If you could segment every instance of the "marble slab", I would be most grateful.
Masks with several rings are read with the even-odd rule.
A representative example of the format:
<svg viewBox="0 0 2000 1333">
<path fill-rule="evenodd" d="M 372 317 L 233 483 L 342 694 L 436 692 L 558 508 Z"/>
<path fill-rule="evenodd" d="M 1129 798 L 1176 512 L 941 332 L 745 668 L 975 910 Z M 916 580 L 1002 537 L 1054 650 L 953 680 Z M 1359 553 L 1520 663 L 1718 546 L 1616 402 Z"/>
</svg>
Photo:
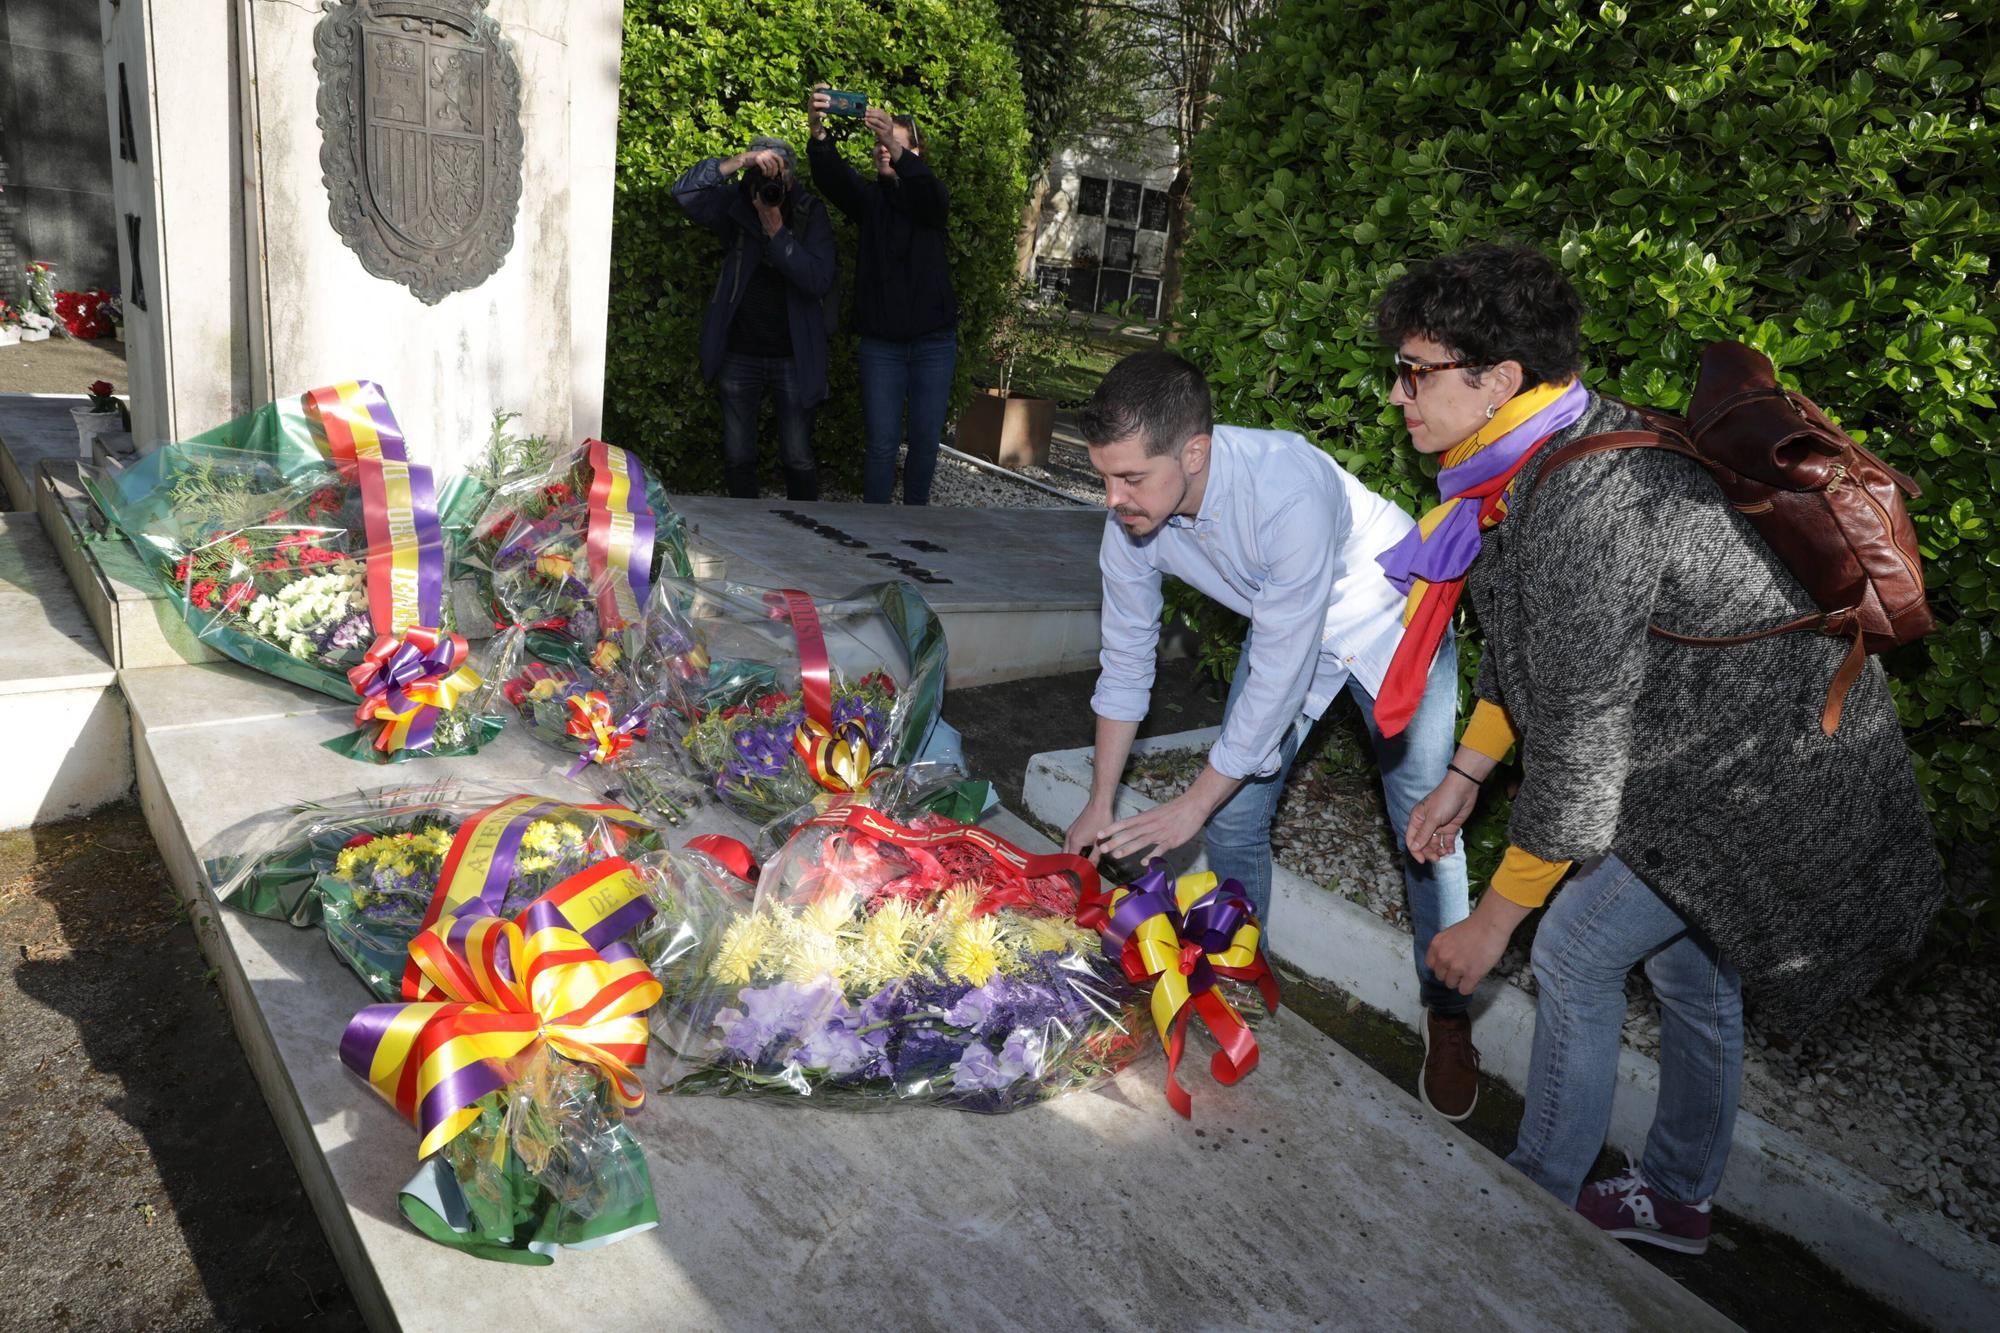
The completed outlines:
<svg viewBox="0 0 2000 1333">
<path fill-rule="evenodd" d="M 1237 1089 L 1218 1088 L 1191 1060 L 1196 1120 L 1179 1121 L 1161 1097 L 1162 1059 L 1153 1052 L 1099 1090 L 996 1118 L 916 1107 L 864 1115 L 753 1101 L 656 1094 L 632 1125 L 646 1152 L 664 1220 L 655 1231 L 536 1270 L 481 1262 L 428 1242 L 400 1219 L 395 1195 L 415 1169 L 416 1133 L 336 1060 L 345 1020 L 369 998 L 316 933 L 216 909 L 198 866 L 237 845 L 270 807 L 380 782 L 462 776 L 554 793 L 574 790 L 551 774 L 546 750 L 504 740 L 479 757 L 369 770 L 315 748 L 326 720 L 247 698 L 231 717 L 167 720 L 178 672 L 192 695 L 219 688 L 229 669 L 165 668 L 135 694 L 141 791 L 180 890 L 189 897 L 241 1038 L 352 1289 L 373 1327 L 423 1331 L 485 1326 L 812 1329 L 832 1327 L 1349 1328 L 1727 1328 L 1724 1319 L 1601 1235 L 1287 1011 L 1262 1025 L 1263 1065 Z M 676 834 L 745 830 L 731 815 L 707 809 Z M 1045 847 L 1025 825 L 999 812 L 1002 834 Z"/>
</svg>

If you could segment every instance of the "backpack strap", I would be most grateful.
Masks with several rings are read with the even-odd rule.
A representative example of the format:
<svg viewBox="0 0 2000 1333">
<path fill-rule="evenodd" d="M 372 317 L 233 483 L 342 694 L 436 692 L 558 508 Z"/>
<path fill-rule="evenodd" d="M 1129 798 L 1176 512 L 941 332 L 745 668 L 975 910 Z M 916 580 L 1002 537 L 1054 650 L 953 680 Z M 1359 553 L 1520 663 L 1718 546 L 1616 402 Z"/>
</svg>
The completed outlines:
<svg viewBox="0 0 2000 1333">
<path fill-rule="evenodd" d="M 1572 442 L 1556 450 L 1543 465 L 1529 492 L 1530 497 L 1559 469 L 1581 458 L 1599 453 L 1632 448 L 1654 448 L 1676 453 L 1707 466 L 1707 461 L 1684 439 L 1654 430 L 1622 430 L 1591 435 Z"/>
</svg>

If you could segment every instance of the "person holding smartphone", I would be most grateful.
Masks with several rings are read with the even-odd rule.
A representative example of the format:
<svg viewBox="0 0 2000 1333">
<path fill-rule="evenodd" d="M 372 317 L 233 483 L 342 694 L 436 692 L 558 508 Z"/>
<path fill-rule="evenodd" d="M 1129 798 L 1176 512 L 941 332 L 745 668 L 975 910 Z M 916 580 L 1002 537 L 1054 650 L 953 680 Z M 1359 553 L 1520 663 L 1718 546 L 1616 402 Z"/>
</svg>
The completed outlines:
<svg viewBox="0 0 2000 1333">
<path fill-rule="evenodd" d="M 854 313 L 867 439 L 863 473 L 863 499 L 870 503 L 888 503 L 893 496 L 898 452 L 907 427 L 908 451 L 904 464 L 903 503 L 927 505 L 956 365 L 957 306 L 951 280 L 946 228 L 950 203 L 945 186 L 923 160 L 923 143 L 914 117 L 867 106 L 860 119 L 872 136 L 873 177 L 867 180 L 841 156 L 824 123 L 826 114 L 851 114 L 836 107 L 827 85 L 820 84 L 810 93 L 808 161 L 815 188 L 858 226 Z"/>
</svg>

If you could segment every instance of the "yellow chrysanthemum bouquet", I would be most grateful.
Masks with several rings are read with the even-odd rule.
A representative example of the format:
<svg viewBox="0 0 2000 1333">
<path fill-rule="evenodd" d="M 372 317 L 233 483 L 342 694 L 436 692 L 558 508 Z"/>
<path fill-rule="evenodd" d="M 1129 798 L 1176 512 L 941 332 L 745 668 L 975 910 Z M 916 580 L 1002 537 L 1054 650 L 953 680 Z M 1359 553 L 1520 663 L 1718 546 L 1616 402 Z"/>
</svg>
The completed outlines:
<svg viewBox="0 0 2000 1333">
<path fill-rule="evenodd" d="M 1072 857 L 1031 857 L 981 829 L 927 815 L 902 825 L 871 809 L 847 806 L 807 822 L 763 870 L 755 890 L 733 877 L 690 870 L 689 854 L 674 853 L 655 884 L 657 947 L 642 950 L 667 991 L 653 1016 L 654 1036 L 675 1056 L 666 1076 L 676 1092 L 781 1093 L 846 1104 L 927 1102 L 986 1112 L 1004 1111 L 1092 1084 L 1120 1068 L 1137 1053 L 1136 992 L 1103 955 L 1096 932 L 1077 926 L 1073 913 L 1088 864 Z"/>
</svg>

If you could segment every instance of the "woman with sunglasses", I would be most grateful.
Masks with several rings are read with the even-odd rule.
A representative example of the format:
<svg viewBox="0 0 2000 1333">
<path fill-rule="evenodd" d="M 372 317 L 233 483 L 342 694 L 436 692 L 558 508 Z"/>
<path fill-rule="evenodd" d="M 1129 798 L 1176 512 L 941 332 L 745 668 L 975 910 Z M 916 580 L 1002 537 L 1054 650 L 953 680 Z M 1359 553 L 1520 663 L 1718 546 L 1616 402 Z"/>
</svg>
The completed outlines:
<svg viewBox="0 0 2000 1333">
<path fill-rule="evenodd" d="M 809 159 L 815 187 L 858 226 L 854 313 L 867 440 L 863 471 L 863 500 L 888 504 L 894 491 L 897 457 L 907 425 L 908 451 L 904 464 L 903 503 L 927 505 L 956 364 L 956 307 L 947 251 L 948 191 L 923 160 L 923 147 L 915 118 L 868 107 L 862 123 L 872 134 L 873 179 L 867 181 L 841 157 L 822 120 L 832 104 L 822 83 L 811 93 Z"/>
<path fill-rule="evenodd" d="M 1441 457 L 1442 503 L 1381 561 L 1411 603 L 1390 683 L 1419 669 L 1467 590 L 1485 640 L 1470 719 L 1445 780 L 1412 814 L 1406 840 L 1420 860 L 1453 848 L 1483 781 L 1517 742 L 1523 767 L 1504 862 L 1469 918 L 1435 936 L 1428 959 L 1436 975 L 1468 994 L 1498 961 L 1512 931 L 1575 868 L 1539 925 L 1532 950 L 1538 1013 L 1524 1115 L 1511 1163 L 1613 1235 L 1700 1254 L 1737 1112 L 1746 993 L 1766 1031 L 1792 1035 L 1864 990 L 1917 947 L 1943 892 L 1933 841 L 1882 667 L 1871 660 L 1849 694 L 1836 735 L 1819 724 L 1846 642 L 1794 633 L 1724 648 L 1683 645 L 1648 633 L 1649 625 L 1696 636 L 1729 636 L 1782 623 L 1816 609 L 1803 590 L 1697 463 L 1660 450 L 1616 450 L 1577 459 L 1536 484 L 1554 450 L 1591 434 L 1644 427 L 1632 409 L 1586 390 L 1578 379 L 1581 302 L 1559 269 L 1534 249 L 1479 245 L 1415 268 L 1386 289 L 1375 316 L 1378 335 L 1397 352 L 1392 394 L 1417 452 Z M 1661 1004 L 1660 1090 L 1643 1156 L 1615 1179 L 1582 1188 L 1608 1129 L 1630 970 L 1643 963 Z"/>
</svg>

